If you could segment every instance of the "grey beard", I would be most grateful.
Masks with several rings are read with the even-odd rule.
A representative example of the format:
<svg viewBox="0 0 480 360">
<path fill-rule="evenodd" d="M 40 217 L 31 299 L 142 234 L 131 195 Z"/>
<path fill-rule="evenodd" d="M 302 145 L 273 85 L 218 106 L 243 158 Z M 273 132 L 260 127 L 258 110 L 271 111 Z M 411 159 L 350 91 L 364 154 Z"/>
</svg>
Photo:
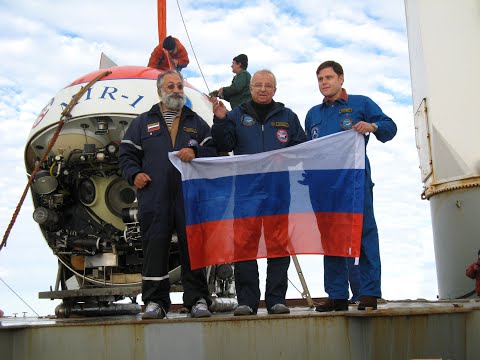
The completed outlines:
<svg viewBox="0 0 480 360">
<path fill-rule="evenodd" d="M 185 94 L 178 94 L 172 93 L 168 94 L 162 90 L 161 93 L 161 99 L 164 104 L 168 109 L 175 110 L 180 110 L 186 102 L 186 98 Z"/>
</svg>

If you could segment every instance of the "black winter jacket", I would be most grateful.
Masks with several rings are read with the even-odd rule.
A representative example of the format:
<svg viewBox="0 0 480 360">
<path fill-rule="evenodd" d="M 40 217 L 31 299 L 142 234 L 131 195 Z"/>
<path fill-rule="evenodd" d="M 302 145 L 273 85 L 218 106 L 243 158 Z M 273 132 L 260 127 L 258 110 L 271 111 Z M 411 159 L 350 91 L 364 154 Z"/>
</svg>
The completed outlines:
<svg viewBox="0 0 480 360">
<path fill-rule="evenodd" d="M 168 152 L 175 151 L 188 147 L 193 148 L 197 157 L 216 156 L 216 150 L 211 135 L 209 126 L 201 117 L 185 105 L 182 109 L 178 131 L 175 142 L 175 146 L 173 146 L 168 128 L 161 114 L 159 105 L 155 104 L 149 111 L 141 114 L 131 122 L 120 145 L 119 163 L 123 176 L 131 186 L 137 173 L 143 172 L 151 176 L 151 182 L 145 187 L 138 191 L 139 210 L 140 214 L 147 212 L 163 212 L 165 207 L 170 207 L 181 183 L 180 174 L 168 159 Z"/>
</svg>

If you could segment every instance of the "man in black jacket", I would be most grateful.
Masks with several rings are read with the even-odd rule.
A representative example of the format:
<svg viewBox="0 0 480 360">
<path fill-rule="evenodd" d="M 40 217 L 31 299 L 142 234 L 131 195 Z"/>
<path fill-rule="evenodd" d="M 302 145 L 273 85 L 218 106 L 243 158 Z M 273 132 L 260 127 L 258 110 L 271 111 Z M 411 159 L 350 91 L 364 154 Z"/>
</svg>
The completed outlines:
<svg viewBox="0 0 480 360">
<path fill-rule="evenodd" d="M 217 99 L 212 103 L 215 116 L 212 128 L 212 135 L 215 141 L 219 152 L 228 152 L 233 151 L 235 155 L 253 154 L 290 147 L 306 141 L 306 136 L 297 115 L 283 104 L 273 100 L 276 90 L 276 76 L 269 70 L 265 69 L 255 72 L 250 85 L 252 100 L 248 101 L 228 112 L 224 104 Z M 268 244 L 274 249 L 281 248 L 280 252 L 288 254 L 287 248 L 288 244 L 288 227 L 283 223 L 277 224 L 268 220 L 267 216 L 254 219 L 245 227 L 234 221 L 234 232 L 242 235 L 235 238 L 235 257 L 240 258 L 246 257 L 242 250 L 254 248 L 257 252 L 260 237 L 264 236 Z M 258 265 L 256 260 L 248 260 L 235 262 L 235 284 L 239 306 L 234 312 L 234 316 L 252 315 L 257 313 L 260 300 Z M 273 314 L 285 314 L 291 312 L 286 305 L 286 295 L 288 284 L 287 274 L 290 262 L 290 256 L 267 256 L 267 274 L 265 294 L 265 300 L 268 313 Z M 290 188 L 288 173 L 277 175 L 285 178 L 280 186 L 285 189 L 285 193 L 289 193 Z M 252 199 L 251 203 L 260 208 L 264 207 L 268 201 L 276 202 L 276 199 L 262 199 L 258 201 Z M 283 208 L 289 209 L 289 199 L 275 205 L 276 209 Z M 237 206 L 234 211 L 238 218 L 243 218 L 241 206 Z"/>
<path fill-rule="evenodd" d="M 144 258 L 142 277 L 142 299 L 146 305 L 146 309 L 142 316 L 143 319 L 160 319 L 165 317 L 171 304 L 170 298 L 169 267 L 169 252 L 172 234 L 177 233 L 182 271 L 181 278 L 184 291 L 183 300 L 192 317 L 205 317 L 212 316 L 207 307 L 211 302 L 204 268 L 191 271 L 186 234 L 182 188 L 180 175 L 168 159 L 168 152 L 178 150 L 177 156 L 184 161 L 191 161 L 196 157 L 213 156 L 217 154 L 210 133 L 210 127 L 202 118 L 185 105 L 186 98 L 183 91 L 183 76 L 172 69 L 159 75 L 157 84 L 160 101 L 147 112 L 141 114 L 132 121 L 120 145 L 119 163 L 124 178 L 138 189 L 139 217 Z"/>
</svg>

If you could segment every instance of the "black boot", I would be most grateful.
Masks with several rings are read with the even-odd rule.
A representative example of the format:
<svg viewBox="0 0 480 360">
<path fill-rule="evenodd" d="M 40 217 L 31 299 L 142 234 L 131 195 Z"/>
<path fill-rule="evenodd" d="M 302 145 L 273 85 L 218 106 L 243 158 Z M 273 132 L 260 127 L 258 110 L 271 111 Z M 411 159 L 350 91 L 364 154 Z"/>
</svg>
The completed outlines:
<svg viewBox="0 0 480 360">
<path fill-rule="evenodd" d="M 364 310 L 369 309 L 376 310 L 377 308 L 377 298 L 373 296 L 363 296 L 361 297 L 360 298 L 360 302 L 358 306 L 358 310 Z"/>
<path fill-rule="evenodd" d="M 326 299 L 326 300 L 318 305 L 315 310 L 319 312 L 344 311 L 348 311 L 348 300 L 346 299 Z"/>
</svg>

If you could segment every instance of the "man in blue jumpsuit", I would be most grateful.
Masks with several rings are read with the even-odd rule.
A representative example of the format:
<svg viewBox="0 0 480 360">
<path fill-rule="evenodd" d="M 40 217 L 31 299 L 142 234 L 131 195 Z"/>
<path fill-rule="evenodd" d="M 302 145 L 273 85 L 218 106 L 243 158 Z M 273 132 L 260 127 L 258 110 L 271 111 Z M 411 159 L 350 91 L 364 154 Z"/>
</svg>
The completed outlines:
<svg viewBox="0 0 480 360">
<path fill-rule="evenodd" d="M 219 152 L 228 152 L 233 151 L 235 155 L 252 154 L 289 147 L 306 141 L 306 137 L 296 114 L 281 103 L 273 101 L 273 97 L 276 91 L 276 78 L 270 70 L 260 70 L 255 73 L 250 84 L 252 100 L 248 101 L 228 112 L 224 104 L 216 99 L 214 103 L 214 123 L 212 127 L 212 135 L 216 143 Z M 239 306 L 234 312 L 235 316 L 246 315 L 252 315 L 257 313 L 260 297 L 258 266 L 256 259 L 235 262 L 235 284 Z M 289 313 L 285 298 L 288 285 L 287 273 L 290 261 L 289 256 L 267 258 L 267 274 L 265 296 L 266 306 L 270 314 L 278 314 Z M 247 228 L 242 230 L 246 238 L 235 240 L 236 257 L 243 247 L 258 247 L 258 242 L 262 232 L 262 219 L 254 218 Z M 287 232 L 280 229 L 273 229 L 263 221 L 263 231 L 266 238 L 270 237 L 267 243 L 271 246 L 287 246 Z M 277 205 L 281 207 L 289 206 L 287 201 Z M 288 174 L 283 185 L 288 186 Z M 236 207 L 235 211 L 238 216 L 241 210 Z M 263 201 L 275 201 L 275 199 L 266 199 Z M 258 201 L 258 205 L 262 206 L 262 201 Z M 285 231 L 285 224 L 282 228 Z"/>
<path fill-rule="evenodd" d="M 153 105 L 149 111 L 141 114 L 131 122 L 120 145 L 119 162 L 124 178 L 138 189 L 139 217 L 141 229 L 142 247 L 144 258 L 142 274 L 142 299 L 146 305 L 146 309 L 142 316 L 143 320 L 164 318 L 170 307 L 169 252 L 172 234 L 177 233 L 181 267 L 181 280 L 184 291 L 183 300 L 192 317 L 207 317 L 211 315 L 207 307 L 211 302 L 204 268 L 191 271 L 186 234 L 184 208 L 180 174 L 168 159 L 168 152 L 178 150 L 178 157 L 184 161 L 190 161 L 196 157 L 215 156 L 216 152 L 208 124 L 198 115 L 185 105 L 186 98 L 183 91 L 183 78 L 180 73 L 170 70 L 162 73 L 158 76 L 157 85 L 160 103 Z"/>
<path fill-rule="evenodd" d="M 392 119 L 385 115 L 377 104 L 367 97 L 359 95 L 348 95 L 342 87 L 344 80 L 343 66 L 333 61 L 326 61 L 319 66 L 316 72 L 320 91 L 324 97 L 323 102 L 310 109 L 306 116 L 305 127 L 308 139 L 314 139 L 342 131 L 353 129 L 365 135 L 366 146 L 372 133 L 379 141 L 384 142 L 391 140 L 396 134 L 397 128 Z M 359 310 L 369 308 L 377 309 L 377 298 L 381 298 L 381 269 L 377 226 L 375 221 L 373 207 L 373 183 L 371 179 L 371 171 L 368 157 L 365 158 L 365 183 L 363 221 L 360 257 L 359 261 L 360 283 L 359 293 L 360 297 Z M 347 259 L 343 257 L 324 256 L 324 282 L 325 290 L 329 296 L 326 301 L 317 306 L 316 310 L 320 312 L 348 310 L 348 274 Z"/>
<path fill-rule="evenodd" d="M 355 264 L 355 258 L 347 258 L 348 272 L 348 276 L 350 288 L 352 295 L 349 301 L 350 305 L 355 303 L 359 300 L 360 280 L 360 273 L 358 268 L 359 268 L 358 264 Z"/>
</svg>

